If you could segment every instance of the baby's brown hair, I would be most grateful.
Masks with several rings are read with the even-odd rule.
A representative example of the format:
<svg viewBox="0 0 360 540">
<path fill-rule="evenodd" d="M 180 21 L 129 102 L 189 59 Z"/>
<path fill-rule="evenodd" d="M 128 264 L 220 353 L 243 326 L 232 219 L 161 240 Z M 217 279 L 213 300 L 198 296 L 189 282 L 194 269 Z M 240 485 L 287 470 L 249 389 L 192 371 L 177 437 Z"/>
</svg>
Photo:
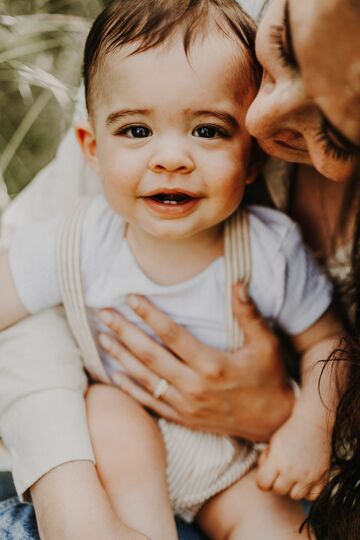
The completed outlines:
<svg viewBox="0 0 360 540">
<path fill-rule="evenodd" d="M 248 86 L 259 86 L 261 75 L 261 68 L 256 58 L 255 51 L 255 39 L 256 25 L 249 16 L 244 13 L 236 0 L 112 0 L 96 19 L 88 36 L 85 47 L 83 75 L 85 83 L 86 102 L 89 113 L 96 93 L 94 82 L 101 66 L 102 61 L 106 55 L 115 51 L 124 45 L 135 44 L 135 49 L 131 54 L 142 52 L 160 45 L 173 36 L 176 31 L 181 30 L 183 38 L 184 48 L 186 55 L 196 37 L 206 34 L 210 24 L 214 25 L 228 37 L 239 42 L 241 52 L 245 59 L 247 68 L 244 74 L 244 83 Z"/>
</svg>

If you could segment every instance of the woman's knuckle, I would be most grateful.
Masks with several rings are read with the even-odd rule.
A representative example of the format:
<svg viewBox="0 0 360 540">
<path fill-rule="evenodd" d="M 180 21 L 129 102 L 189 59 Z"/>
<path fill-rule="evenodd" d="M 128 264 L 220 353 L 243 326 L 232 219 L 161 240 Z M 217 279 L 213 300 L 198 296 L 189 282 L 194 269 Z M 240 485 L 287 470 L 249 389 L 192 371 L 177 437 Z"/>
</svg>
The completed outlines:
<svg viewBox="0 0 360 540">
<path fill-rule="evenodd" d="M 218 381 L 224 378 L 225 372 L 224 366 L 217 362 L 207 362 L 202 369 L 202 373 L 206 380 L 211 381 Z"/>
<path fill-rule="evenodd" d="M 204 398 L 206 393 L 206 389 L 204 384 L 203 383 L 199 381 L 200 382 L 193 382 L 190 387 L 188 387 L 187 393 L 189 397 L 194 399 L 195 400 L 200 400 Z"/>
<path fill-rule="evenodd" d="M 153 366 L 155 360 L 155 356 L 153 352 L 152 351 L 147 349 L 144 349 L 139 352 L 139 357 L 144 365 L 145 365 L 149 367 Z"/>
<path fill-rule="evenodd" d="M 187 402 L 187 403 L 183 405 L 183 409 L 182 411 L 183 415 L 187 418 L 192 418 L 195 416 L 196 416 L 197 409 L 196 405 L 192 402 Z"/>
<path fill-rule="evenodd" d="M 150 386 L 149 380 L 145 373 L 141 373 L 141 372 L 136 375 L 136 380 L 139 385 L 144 388 L 149 388 Z"/>
<path fill-rule="evenodd" d="M 168 344 L 175 342 L 178 336 L 178 327 L 176 323 L 172 321 L 166 321 L 160 329 L 158 333 L 158 335 L 162 341 L 166 342 Z"/>
<path fill-rule="evenodd" d="M 118 358 L 120 357 L 120 353 L 119 348 L 115 342 L 114 341 L 114 340 L 109 341 L 108 352 L 111 356 Z"/>
</svg>

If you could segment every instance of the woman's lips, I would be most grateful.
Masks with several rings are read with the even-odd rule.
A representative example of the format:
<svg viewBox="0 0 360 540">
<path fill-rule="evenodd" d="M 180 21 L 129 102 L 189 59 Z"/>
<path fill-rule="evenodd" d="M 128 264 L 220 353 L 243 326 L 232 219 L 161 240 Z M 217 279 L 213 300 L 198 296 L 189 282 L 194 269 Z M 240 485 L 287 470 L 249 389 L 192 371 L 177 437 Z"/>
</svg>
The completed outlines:
<svg viewBox="0 0 360 540">
<path fill-rule="evenodd" d="M 290 129 L 281 129 L 274 133 L 272 138 L 274 143 L 282 147 L 298 152 L 307 153 L 308 151 L 306 142 L 303 136 L 300 132 Z"/>
<path fill-rule="evenodd" d="M 307 153 L 308 151 L 306 145 L 299 142 L 298 144 L 294 144 L 288 143 L 282 140 L 274 139 L 274 142 L 278 145 L 291 150 L 303 153 Z"/>
</svg>

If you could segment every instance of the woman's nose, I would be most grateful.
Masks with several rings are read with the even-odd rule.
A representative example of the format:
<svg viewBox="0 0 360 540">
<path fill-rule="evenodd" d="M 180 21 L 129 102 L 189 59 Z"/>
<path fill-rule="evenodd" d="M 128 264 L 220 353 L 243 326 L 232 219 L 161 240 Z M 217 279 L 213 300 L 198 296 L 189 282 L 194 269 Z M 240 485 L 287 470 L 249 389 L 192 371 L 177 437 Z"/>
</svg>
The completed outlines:
<svg viewBox="0 0 360 540">
<path fill-rule="evenodd" d="M 302 134 L 303 128 L 309 109 L 309 104 L 304 91 L 303 86 L 300 80 L 294 80 L 283 82 L 277 82 L 270 79 L 264 81 L 260 88 L 259 93 L 249 108 L 246 119 L 247 128 L 251 135 L 259 139 L 266 139 L 275 135 L 283 133 L 288 137 L 290 131 Z"/>
<path fill-rule="evenodd" d="M 149 164 L 149 168 L 155 173 L 170 172 L 175 172 L 181 174 L 187 174 L 193 171 L 195 167 L 193 159 L 189 154 L 181 145 L 173 144 L 172 145 L 166 144 L 158 148 L 151 157 Z"/>
</svg>

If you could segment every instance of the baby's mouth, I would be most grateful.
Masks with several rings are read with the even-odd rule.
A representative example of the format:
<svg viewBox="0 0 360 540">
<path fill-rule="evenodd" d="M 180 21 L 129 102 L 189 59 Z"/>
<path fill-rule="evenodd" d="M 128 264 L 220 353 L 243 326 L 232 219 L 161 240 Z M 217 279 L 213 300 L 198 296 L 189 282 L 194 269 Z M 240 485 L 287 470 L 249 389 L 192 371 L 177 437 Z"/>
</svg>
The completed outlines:
<svg viewBox="0 0 360 540">
<path fill-rule="evenodd" d="M 172 205 L 174 206 L 179 205 L 183 205 L 198 197 L 195 197 L 191 195 L 183 192 L 175 192 L 169 193 L 163 192 L 159 192 L 151 195 L 146 196 L 147 199 L 150 199 L 158 203 L 166 205 Z"/>
<path fill-rule="evenodd" d="M 170 205 L 179 205 L 184 204 L 194 198 L 190 196 L 183 193 L 174 193 L 168 194 L 164 193 L 160 193 L 152 196 L 151 198 L 157 202 Z"/>
</svg>

